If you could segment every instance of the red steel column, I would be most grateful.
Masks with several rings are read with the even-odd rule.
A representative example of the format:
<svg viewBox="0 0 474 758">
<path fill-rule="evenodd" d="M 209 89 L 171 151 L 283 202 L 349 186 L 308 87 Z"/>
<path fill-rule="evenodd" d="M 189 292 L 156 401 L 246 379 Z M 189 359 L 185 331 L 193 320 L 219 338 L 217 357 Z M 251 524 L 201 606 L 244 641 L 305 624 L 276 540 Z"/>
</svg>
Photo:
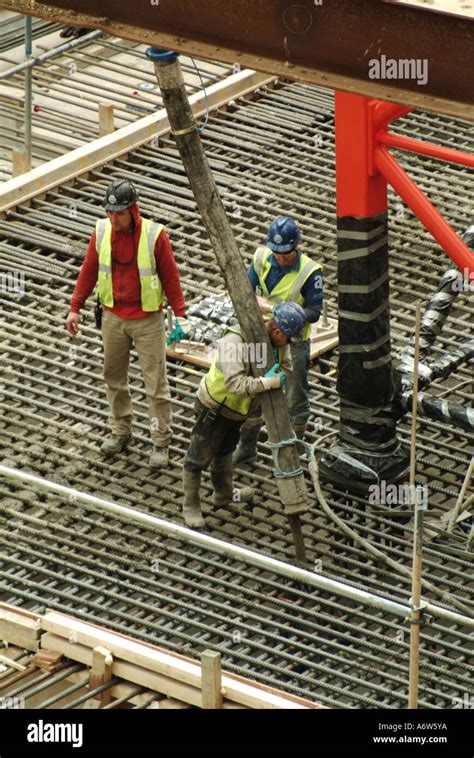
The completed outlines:
<svg viewBox="0 0 474 758">
<path fill-rule="evenodd" d="M 400 414 L 394 403 L 399 391 L 398 376 L 392 367 L 390 333 L 387 210 L 387 182 L 373 164 L 375 136 L 378 130 L 409 109 L 342 92 L 336 92 L 336 167 L 338 263 L 339 343 L 338 391 L 340 398 L 340 438 L 320 460 L 320 473 L 330 480 L 353 489 L 365 490 L 381 481 L 394 482 L 405 476 L 409 466 L 409 450 L 398 441 L 396 423 Z"/>
</svg>

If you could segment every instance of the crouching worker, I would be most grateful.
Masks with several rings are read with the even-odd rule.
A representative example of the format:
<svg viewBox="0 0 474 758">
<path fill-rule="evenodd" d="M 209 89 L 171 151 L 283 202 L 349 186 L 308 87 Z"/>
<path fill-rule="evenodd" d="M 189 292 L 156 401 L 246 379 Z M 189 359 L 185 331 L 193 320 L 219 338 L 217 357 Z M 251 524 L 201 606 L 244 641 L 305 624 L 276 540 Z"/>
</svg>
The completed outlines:
<svg viewBox="0 0 474 758">
<path fill-rule="evenodd" d="M 251 411 L 260 406 L 259 393 L 282 387 L 292 367 L 289 343 L 293 336 L 299 333 L 306 318 L 304 311 L 297 303 L 280 303 L 273 308 L 272 317 L 265 325 L 273 348 L 275 364 L 262 378 L 252 376 L 250 344 L 245 343 L 239 329 L 232 327 L 225 330 L 218 344 L 218 353 L 211 367 L 199 386 L 195 405 L 196 421 L 191 437 L 190 445 L 185 457 L 183 469 L 183 483 L 184 493 L 183 516 L 188 527 L 199 528 L 205 525 L 201 509 L 200 495 L 201 472 L 210 466 L 211 480 L 214 488 L 213 501 L 215 505 L 224 505 L 232 501 L 249 502 L 253 495 L 253 489 L 246 487 L 234 493 L 232 476 L 233 470 L 232 455 L 238 443 L 241 426 Z"/>
</svg>

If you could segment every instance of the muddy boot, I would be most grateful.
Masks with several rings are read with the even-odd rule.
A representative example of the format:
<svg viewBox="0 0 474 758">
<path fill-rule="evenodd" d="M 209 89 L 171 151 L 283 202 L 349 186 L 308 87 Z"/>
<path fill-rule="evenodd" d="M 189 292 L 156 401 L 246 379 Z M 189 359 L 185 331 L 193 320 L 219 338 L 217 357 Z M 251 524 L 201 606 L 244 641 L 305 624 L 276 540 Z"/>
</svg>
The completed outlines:
<svg viewBox="0 0 474 758">
<path fill-rule="evenodd" d="M 186 525 L 191 528 L 201 528 L 205 526 L 205 522 L 201 510 L 200 495 L 201 471 L 193 472 L 183 468 L 183 490 L 184 492 L 183 515 Z"/>
<path fill-rule="evenodd" d="M 166 468 L 169 463 L 169 452 L 168 447 L 160 447 L 156 445 L 153 445 L 153 449 L 149 460 L 149 464 L 151 468 L 156 469 Z"/>
<path fill-rule="evenodd" d="M 257 456 L 257 444 L 261 428 L 261 425 L 248 426 L 244 424 L 241 428 L 241 433 L 239 443 L 234 453 L 232 458 L 234 466 L 238 466 L 255 460 Z"/>
<path fill-rule="evenodd" d="M 211 480 L 214 487 L 213 501 L 215 505 L 225 505 L 231 502 L 240 502 L 244 503 L 249 502 L 252 498 L 254 493 L 252 487 L 245 487 L 234 490 L 232 478 L 233 466 L 232 456 L 231 454 L 221 458 L 215 458 L 212 462 L 210 470 Z"/>
<path fill-rule="evenodd" d="M 104 457 L 110 457 L 114 455 L 119 453 L 126 448 L 128 444 L 132 437 L 132 434 L 124 435 L 117 435 L 113 434 L 104 441 L 100 448 L 100 451 Z"/>
<path fill-rule="evenodd" d="M 295 423 L 294 422 L 293 427 L 295 434 L 298 439 L 304 439 L 304 435 L 306 430 L 307 425 L 307 421 L 302 423 Z"/>
</svg>

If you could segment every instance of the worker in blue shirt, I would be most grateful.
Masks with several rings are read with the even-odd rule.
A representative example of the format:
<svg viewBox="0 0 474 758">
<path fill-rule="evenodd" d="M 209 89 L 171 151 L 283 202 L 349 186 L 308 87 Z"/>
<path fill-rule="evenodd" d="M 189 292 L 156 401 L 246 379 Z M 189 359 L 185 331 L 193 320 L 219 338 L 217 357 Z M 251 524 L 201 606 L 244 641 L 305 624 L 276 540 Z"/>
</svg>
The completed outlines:
<svg viewBox="0 0 474 758">
<path fill-rule="evenodd" d="M 293 372 L 286 384 L 286 393 L 291 420 L 296 436 L 303 439 L 310 413 L 310 406 L 308 394 L 308 374 L 310 362 L 310 344 L 311 324 L 318 321 L 322 309 L 323 299 L 323 271 L 321 265 L 313 261 L 297 248 L 302 238 L 295 220 L 290 217 L 279 215 L 270 225 L 265 246 L 257 247 L 247 276 L 255 292 L 260 309 L 263 314 L 269 314 L 276 303 L 292 301 L 302 306 L 308 322 L 300 334 L 291 344 L 291 353 L 293 364 Z M 239 445 L 234 455 L 234 464 L 238 465 L 254 459 L 256 455 L 256 447 L 263 420 L 261 416 L 250 416 L 242 427 Z"/>
</svg>

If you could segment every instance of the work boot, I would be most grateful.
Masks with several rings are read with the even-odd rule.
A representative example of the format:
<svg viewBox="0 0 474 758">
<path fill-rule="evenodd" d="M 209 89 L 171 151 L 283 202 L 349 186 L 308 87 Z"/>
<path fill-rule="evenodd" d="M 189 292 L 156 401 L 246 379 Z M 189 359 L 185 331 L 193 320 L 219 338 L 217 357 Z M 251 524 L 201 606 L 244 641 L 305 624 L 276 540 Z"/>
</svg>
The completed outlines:
<svg viewBox="0 0 474 758">
<path fill-rule="evenodd" d="M 191 528 L 202 528 L 206 525 L 201 511 L 200 494 L 201 471 L 193 472 L 183 468 L 183 486 L 184 496 L 183 509 L 183 515 L 186 525 Z"/>
<path fill-rule="evenodd" d="M 241 428 L 241 433 L 239 443 L 233 455 L 233 464 L 237 466 L 254 461 L 257 456 L 257 444 L 259 437 L 261 426 L 259 425 L 248 426 L 244 424 Z"/>
<path fill-rule="evenodd" d="M 119 435 L 113 434 L 105 440 L 101 446 L 100 451 L 104 457 L 110 457 L 121 452 L 123 450 L 124 450 L 131 439 L 132 435 L 131 434 L 125 435 Z"/>
<path fill-rule="evenodd" d="M 297 438 L 303 440 L 307 425 L 307 422 L 303 422 L 301 423 L 294 423 L 293 426 L 294 431 Z"/>
<path fill-rule="evenodd" d="M 150 467 L 154 469 L 159 469 L 168 467 L 169 461 L 169 451 L 167 446 L 161 447 L 153 444 L 153 450 L 150 456 L 149 463 Z"/>
<path fill-rule="evenodd" d="M 213 501 L 214 505 L 225 505 L 231 502 L 240 502 L 245 503 L 252 500 L 254 492 L 251 487 L 243 487 L 234 491 L 233 484 L 233 466 L 232 455 L 230 454 L 224 457 L 214 459 L 210 467 L 211 480 L 214 488 Z"/>
</svg>

